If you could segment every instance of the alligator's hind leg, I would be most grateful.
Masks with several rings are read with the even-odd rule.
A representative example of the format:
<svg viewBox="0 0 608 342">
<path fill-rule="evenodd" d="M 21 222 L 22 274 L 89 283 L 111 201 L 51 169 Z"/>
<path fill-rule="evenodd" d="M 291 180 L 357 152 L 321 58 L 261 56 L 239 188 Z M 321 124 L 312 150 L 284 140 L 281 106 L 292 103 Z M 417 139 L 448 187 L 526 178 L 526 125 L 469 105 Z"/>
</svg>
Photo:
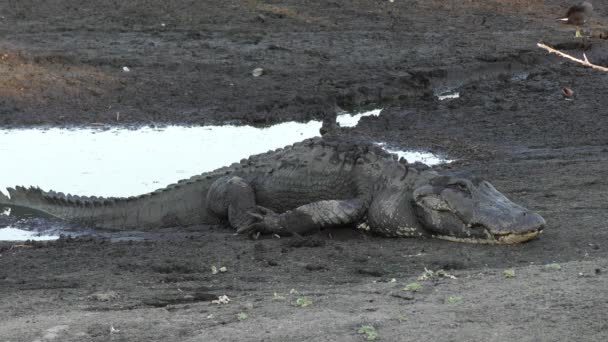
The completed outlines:
<svg viewBox="0 0 608 342">
<path fill-rule="evenodd" d="M 251 213 L 258 213 L 259 211 L 256 205 L 254 191 L 247 181 L 237 176 L 227 176 L 217 179 L 210 187 L 206 196 L 207 210 L 214 215 L 223 219 L 227 219 L 232 227 L 238 230 L 248 226 L 255 222 L 256 218 L 251 215 Z"/>
</svg>

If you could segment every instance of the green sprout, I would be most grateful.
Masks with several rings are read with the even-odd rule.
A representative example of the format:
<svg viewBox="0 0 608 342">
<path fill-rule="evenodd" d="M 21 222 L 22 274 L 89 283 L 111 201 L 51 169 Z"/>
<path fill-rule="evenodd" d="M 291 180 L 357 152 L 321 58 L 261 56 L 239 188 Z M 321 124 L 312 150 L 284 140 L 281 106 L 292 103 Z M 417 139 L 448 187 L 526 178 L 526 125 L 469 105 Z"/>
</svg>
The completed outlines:
<svg viewBox="0 0 608 342">
<path fill-rule="evenodd" d="M 457 304 L 461 302 L 462 302 L 462 297 L 460 296 L 449 296 L 446 301 L 446 303 L 451 304 Z"/>
<path fill-rule="evenodd" d="M 378 338 L 378 334 L 376 330 L 373 326 L 366 325 L 362 325 L 358 330 L 359 335 L 360 334 L 364 334 L 367 340 L 369 341 L 373 341 L 377 339 Z"/>
<path fill-rule="evenodd" d="M 296 306 L 304 308 L 312 305 L 314 303 L 309 298 L 303 297 L 299 297 L 301 298 L 297 298 L 296 302 Z"/>
<path fill-rule="evenodd" d="M 421 290 L 422 289 L 422 285 L 420 283 L 416 282 L 412 282 L 412 283 L 407 284 L 404 289 L 406 291 L 417 292 Z"/>
</svg>

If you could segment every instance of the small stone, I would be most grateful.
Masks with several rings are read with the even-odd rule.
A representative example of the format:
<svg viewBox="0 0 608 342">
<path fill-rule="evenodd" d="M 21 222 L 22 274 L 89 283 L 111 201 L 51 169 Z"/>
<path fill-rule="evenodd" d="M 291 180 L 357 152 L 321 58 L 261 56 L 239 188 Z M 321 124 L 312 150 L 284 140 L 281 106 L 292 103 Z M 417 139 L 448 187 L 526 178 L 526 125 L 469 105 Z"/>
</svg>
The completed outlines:
<svg viewBox="0 0 608 342">
<path fill-rule="evenodd" d="M 125 72 L 130 72 L 130 68 L 126 66 L 123 66 L 122 70 Z"/>
<path fill-rule="evenodd" d="M 98 292 L 91 294 L 88 298 L 98 301 L 104 302 L 111 301 L 117 298 L 118 298 L 118 294 L 114 291 L 109 291 L 107 292 Z"/>
<path fill-rule="evenodd" d="M 252 75 L 255 77 L 258 77 L 264 74 L 264 69 L 260 68 L 256 68 L 252 71 Z"/>
</svg>

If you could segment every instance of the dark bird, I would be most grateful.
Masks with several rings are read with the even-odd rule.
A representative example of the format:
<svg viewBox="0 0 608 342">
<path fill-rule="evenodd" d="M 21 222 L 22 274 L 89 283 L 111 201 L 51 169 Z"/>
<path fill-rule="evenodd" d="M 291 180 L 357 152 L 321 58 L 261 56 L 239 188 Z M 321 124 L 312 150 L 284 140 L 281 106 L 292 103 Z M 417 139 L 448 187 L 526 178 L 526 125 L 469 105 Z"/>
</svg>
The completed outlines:
<svg viewBox="0 0 608 342">
<path fill-rule="evenodd" d="M 592 15 L 593 7 L 591 3 L 587 1 L 584 1 L 579 4 L 570 7 L 566 14 L 565 18 L 561 18 L 558 20 L 564 21 L 568 24 L 575 25 L 576 27 L 576 32 L 575 37 L 582 37 L 580 30 L 580 26 L 584 25 L 588 22 Z"/>
</svg>

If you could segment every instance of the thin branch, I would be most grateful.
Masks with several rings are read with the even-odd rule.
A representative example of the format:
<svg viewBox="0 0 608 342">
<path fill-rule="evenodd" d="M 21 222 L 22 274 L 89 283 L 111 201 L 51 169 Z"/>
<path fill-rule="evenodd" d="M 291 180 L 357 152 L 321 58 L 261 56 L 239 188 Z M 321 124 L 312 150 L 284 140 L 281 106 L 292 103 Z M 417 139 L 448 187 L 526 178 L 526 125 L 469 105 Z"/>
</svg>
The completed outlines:
<svg viewBox="0 0 608 342">
<path fill-rule="evenodd" d="M 589 62 L 587 59 L 585 54 L 583 54 L 585 60 L 582 60 L 574 57 L 570 55 L 555 49 L 544 44 L 539 42 L 537 46 L 548 51 L 548 52 L 556 54 L 560 56 L 571 60 L 594 69 L 600 70 L 606 72 L 608 72 L 608 68 L 601 66 L 595 65 Z"/>
</svg>

